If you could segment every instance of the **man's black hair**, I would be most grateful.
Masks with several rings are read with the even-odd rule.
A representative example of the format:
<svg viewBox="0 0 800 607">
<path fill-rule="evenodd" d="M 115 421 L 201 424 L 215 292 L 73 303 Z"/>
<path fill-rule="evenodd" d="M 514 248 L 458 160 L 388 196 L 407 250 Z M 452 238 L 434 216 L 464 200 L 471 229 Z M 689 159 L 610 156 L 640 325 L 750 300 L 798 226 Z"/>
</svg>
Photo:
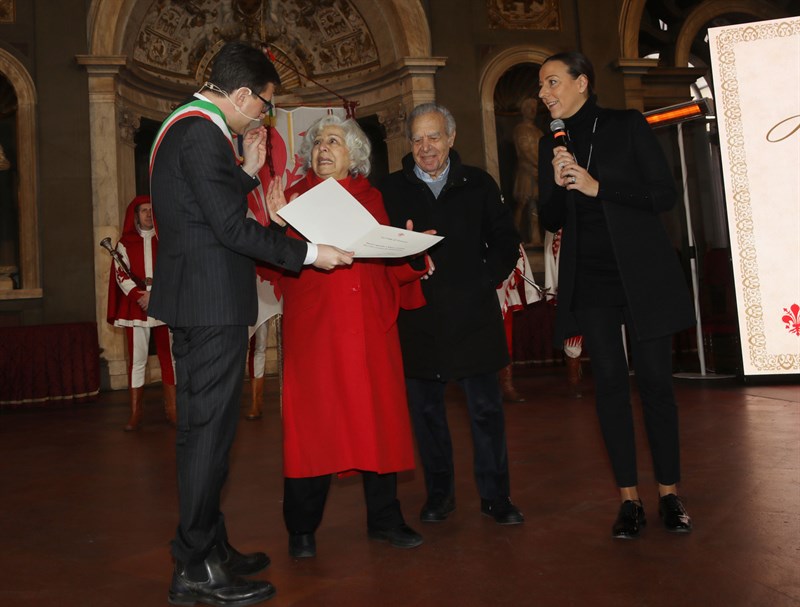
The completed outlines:
<svg viewBox="0 0 800 607">
<path fill-rule="evenodd" d="M 267 58 L 261 50 L 242 42 L 229 42 L 224 45 L 214 59 L 210 78 L 210 82 L 225 91 L 230 93 L 241 87 L 245 87 L 256 93 L 262 91 L 271 82 L 277 87 L 280 83 L 280 77 L 274 65 Z"/>
</svg>

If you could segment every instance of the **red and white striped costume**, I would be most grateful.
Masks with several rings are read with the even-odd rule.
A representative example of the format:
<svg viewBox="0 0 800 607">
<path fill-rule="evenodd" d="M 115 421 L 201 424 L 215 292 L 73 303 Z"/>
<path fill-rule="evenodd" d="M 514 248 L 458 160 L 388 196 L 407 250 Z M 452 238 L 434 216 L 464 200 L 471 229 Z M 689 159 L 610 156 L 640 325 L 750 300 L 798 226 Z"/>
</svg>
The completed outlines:
<svg viewBox="0 0 800 607">
<path fill-rule="evenodd" d="M 497 293 L 503 317 L 509 353 L 513 360 L 513 345 L 512 341 L 513 331 L 513 311 L 521 309 L 526 305 L 536 302 L 541 298 L 538 292 L 532 285 L 534 281 L 532 273 L 524 247 L 520 244 L 520 253 L 517 264 L 511 274 L 497 289 Z M 524 302 L 520 295 L 519 286 L 522 281 L 524 288 Z M 528 278 L 527 282 L 523 277 Z"/>
<path fill-rule="evenodd" d="M 109 284 L 107 321 L 115 326 L 125 328 L 128 348 L 128 371 L 129 387 L 136 388 L 144 385 L 151 332 L 155 340 L 162 374 L 162 383 L 170 385 L 175 385 L 174 366 L 171 355 L 169 329 L 164 323 L 147 315 L 138 302 L 143 292 L 118 264 L 112 260 Z M 144 230 L 139 227 L 135 217 L 138 206 L 150 202 L 150 196 L 136 196 L 127 207 L 121 238 L 115 248 L 134 276 L 144 283 L 149 292 L 157 253 L 158 241 L 155 229 Z"/>
<path fill-rule="evenodd" d="M 561 238 L 561 229 L 555 233 L 545 231 L 544 257 L 545 269 L 545 286 L 547 294 L 557 305 L 558 277 L 558 268 Z M 573 336 L 564 340 L 564 352 L 570 358 L 577 358 L 581 356 L 583 336 Z"/>
<path fill-rule="evenodd" d="M 282 303 L 280 291 L 276 283 L 278 273 L 269 266 L 261 263 L 256 263 L 256 284 L 258 299 L 258 317 L 255 325 L 250 328 L 250 337 L 248 359 L 248 370 L 250 378 L 259 378 L 264 376 L 265 370 L 268 333 L 268 320 L 282 312 Z M 247 216 L 252 218 L 262 225 L 267 226 L 270 222 L 266 201 L 266 187 L 273 178 L 269 171 L 269 166 L 265 163 L 258 175 L 260 183 L 248 194 L 248 209 Z"/>
</svg>

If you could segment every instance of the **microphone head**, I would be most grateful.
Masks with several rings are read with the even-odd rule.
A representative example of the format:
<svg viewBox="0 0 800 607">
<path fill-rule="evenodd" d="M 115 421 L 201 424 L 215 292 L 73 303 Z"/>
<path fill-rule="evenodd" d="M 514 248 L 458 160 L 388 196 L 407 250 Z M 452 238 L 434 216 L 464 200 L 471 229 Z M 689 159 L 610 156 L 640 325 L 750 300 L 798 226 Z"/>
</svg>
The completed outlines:
<svg viewBox="0 0 800 607">
<path fill-rule="evenodd" d="M 563 120 L 559 119 L 556 119 L 550 122 L 550 128 L 551 132 L 556 133 L 560 131 L 565 131 L 565 124 Z"/>
</svg>

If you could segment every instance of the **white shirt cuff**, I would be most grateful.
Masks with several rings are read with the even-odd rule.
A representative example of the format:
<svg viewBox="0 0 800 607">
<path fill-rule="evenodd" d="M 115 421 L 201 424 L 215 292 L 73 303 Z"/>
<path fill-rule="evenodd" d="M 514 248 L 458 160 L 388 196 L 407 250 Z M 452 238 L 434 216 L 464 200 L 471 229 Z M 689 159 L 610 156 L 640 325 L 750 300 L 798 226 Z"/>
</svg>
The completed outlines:
<svg viewBox="0 0 800 607">
<path fill-rule="evenodd" d="M 316 261 L 318 254 L 318 248 L 316 244 L 308 242 L 307 244 L 308 246 L 307 253 L 305 258 L 304 265 L 308 265 L 312 264 Z"/>
</svg>

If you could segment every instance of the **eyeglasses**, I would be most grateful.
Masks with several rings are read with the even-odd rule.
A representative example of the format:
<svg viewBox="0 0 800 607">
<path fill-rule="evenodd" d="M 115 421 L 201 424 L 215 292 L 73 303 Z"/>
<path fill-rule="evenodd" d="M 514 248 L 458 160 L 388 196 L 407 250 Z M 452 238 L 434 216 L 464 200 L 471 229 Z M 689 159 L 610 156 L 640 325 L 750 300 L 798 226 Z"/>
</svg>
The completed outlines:
<svg viewBox="0 0 800 607">
<path fill-rule="evenodd" d="M 262 111 L 265 113 L 267 113 L 273 109 L 275 105 L 271 101 L 267 100 L 262 97 L 256 92 L 250 92 L 255 96 L 263 103 L 264 107 Z"/>
<path fill-rule="evenodd" d="M 262 113 L 268 113 L 274 108 L 274 104 L 270 101 L 262 97 L 248 88 L 251 94 L 255 96 L 262 102 L 263 106 Z M 203 88 L 208 88 L 213 91 L 221 94 L 230 99 L 229 94 L 216 85 L 210 82 L 211 81 L 207 81 L 203 84 Z"/>
</svg>

